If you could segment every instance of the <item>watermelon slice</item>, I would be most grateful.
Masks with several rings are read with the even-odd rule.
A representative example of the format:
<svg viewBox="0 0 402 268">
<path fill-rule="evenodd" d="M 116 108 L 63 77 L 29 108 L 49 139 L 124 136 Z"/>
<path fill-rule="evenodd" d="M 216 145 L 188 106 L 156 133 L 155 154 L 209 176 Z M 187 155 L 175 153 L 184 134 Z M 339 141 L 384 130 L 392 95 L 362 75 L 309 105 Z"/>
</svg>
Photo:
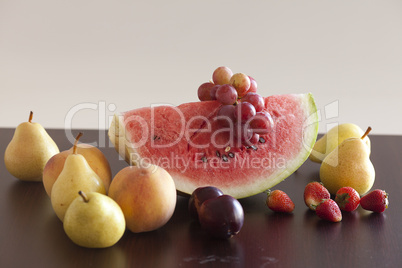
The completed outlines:
<svg viewBox="0 0 402 268">
<path fill-rule="evenodd" d="M 271 114 L 274 122 L 272 129 L 266 134 L 260 136 L 260 141 L 253 146 L 232 147 L 228 142 L 228 131 L 224 131 L 217 121 L 216 116 L 221 104 L 216 101 L 208 101 L 188 103 L 177 106 L 161 106 L 140 108 L 115 115 L 109 130 L 109 137 L 118 152 L 128 163 L 136 165 L 147 165 L 151 163 L 164 168 L 170 173 L 174 180 L 178 191 L 190 195 L 197 187 L 211 185 L 219 188 L 225 193 L 237 198 L 244 198 L 264 191 L 279 183 L 290 175 L 307 159 L 316 140 L 318 128 L 318 116 L 312 93 L 306 94 L 280 95 L 265 97 L 265 110 Z"/>
</svg>

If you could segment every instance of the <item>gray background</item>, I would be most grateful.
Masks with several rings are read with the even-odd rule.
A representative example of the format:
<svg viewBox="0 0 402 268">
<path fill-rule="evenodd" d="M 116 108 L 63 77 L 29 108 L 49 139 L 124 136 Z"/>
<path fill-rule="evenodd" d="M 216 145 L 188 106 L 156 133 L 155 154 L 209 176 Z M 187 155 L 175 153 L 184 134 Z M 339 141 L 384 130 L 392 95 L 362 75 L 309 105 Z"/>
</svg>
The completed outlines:
<svg viewBox="0 0 402 268">
<path fill-rule="evenodd" d="M 116 112 L 163 103 L 177 105 L 184 102 L 197 101 L 197 89 L 200 84 L 209 80 L 214 69 L 224 64 L 234 71 L 247 73 L 257 79 L 260 95 L 312 92 L 321 113 L 320 132 L 324 132 L 330 124 L 348 122 L 356 123 L 364 129 L 370 124 L 375 134 L 402 134 L 401 116 L 402 112 L 402 1 L 359 0 L 245 1 L 156 1 L 18 0 L 0 0 L 0 127 L 13 127 L 28 118 L 29 110 L 35 111 L 34 120 L 49 128 L 108 128 L 111 116 Z"/>
</svg>

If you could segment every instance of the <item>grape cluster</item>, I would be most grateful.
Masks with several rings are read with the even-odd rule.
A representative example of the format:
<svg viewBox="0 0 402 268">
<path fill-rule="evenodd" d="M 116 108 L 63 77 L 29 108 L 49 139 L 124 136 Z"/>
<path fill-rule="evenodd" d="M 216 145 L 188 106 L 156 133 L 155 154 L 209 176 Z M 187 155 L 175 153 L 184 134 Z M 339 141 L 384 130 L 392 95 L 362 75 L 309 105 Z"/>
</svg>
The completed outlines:
<svg viewBox="0 0 402 268">
<path fill-rule="evenodd" d="M 257 82 L 251 77 L 243 73 L 233 73 L 228 67 L 222 66 L 213 71 L 212 81 L 204 83 L 198 88 L 198 96 L 201 101 L 218 100 L 222 105 L 217 114 L 217 119 L 220 125 L 231 130 L 231 137 L 235 145 L 252 145 L 258 142 L 259 135 L 266 134 L 270 131 L 273 123 L 271 115 L 264 110 L 265 106 L 263 97 L 257 93 Z"/>
</svg>

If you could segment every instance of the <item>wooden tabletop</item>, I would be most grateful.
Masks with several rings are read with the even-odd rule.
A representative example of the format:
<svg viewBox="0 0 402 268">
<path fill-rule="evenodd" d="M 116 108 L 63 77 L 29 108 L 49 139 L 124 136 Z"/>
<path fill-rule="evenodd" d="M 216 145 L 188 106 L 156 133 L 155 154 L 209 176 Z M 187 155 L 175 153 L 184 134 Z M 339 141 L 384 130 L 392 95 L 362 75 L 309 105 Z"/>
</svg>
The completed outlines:
<svg viewBox="0 0 402 268">
<path fill-rule="evenodd" d="M 80 247 L 72 243 L 64 232 L 62 223 L 53 212 L 49 198 L 46 194 L 42 182 L 32 183 L 22 182 L 10 175 L 5 168 L 3 157 L 5 149 L 12 137 L 14 130 L 2 128 L 0 132 L 0 152 L 2 156 L 0 163 L 0 267 L 190 267 L 347 267 L 402 267 L 402 212 L 401 208 L 402 204 L 402 136 L 370 136 L 372 145 L 371 159 L 376 169 L 376 180 L 373 188 L 385 189 L 389 194 L 390 207 L 382 214 L 367 212 L 360 207 L 352 213 L 343 213 L 343 220 L 339 223 L 332 223 L 321 220 L 305 206 L 303 199 L 304 188 L 307 183 L 318 179 L 319 165 L 308 160 L 292 175 L 274 188 L 284 190 L 292 199 L 297 207 L 292 214 L 280 214 L 270 211 L 265 205 L 266 194 L 260 194 L 240 200 L 245 212 L 244 226 L 238 235 L 228 240 L 212 239 L 203 232 L 198 223 L 191 219 L 187 210 L 188 198 L 179 196 L 175 212 L 171 220 L 164 227 L 152 232 L 137 234 L 127 231 L 117 244 L 107 249 L 89 249 Z M 82 142 L 98 142 L 110 163 L 114 174 L 127 165 L 112 148 L 104 131 L 83 130 Z M 47 130 L 59 146 L 60 150 L 65 150 L 71 147 L 64 130 Z"/>
</svg>

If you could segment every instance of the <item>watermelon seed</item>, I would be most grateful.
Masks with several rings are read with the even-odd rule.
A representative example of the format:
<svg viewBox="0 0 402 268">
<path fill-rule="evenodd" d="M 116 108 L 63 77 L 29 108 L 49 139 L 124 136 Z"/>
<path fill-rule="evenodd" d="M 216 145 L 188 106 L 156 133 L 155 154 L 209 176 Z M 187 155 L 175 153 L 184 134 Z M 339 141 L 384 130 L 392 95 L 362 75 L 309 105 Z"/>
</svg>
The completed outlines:
<svg viewBox="0 0 402 268">
<path fill-rule="evenodd" d="M 222 159 L 224 162 L 228 162 L 228 159 L 226 155 L 224 155 L 226 154 L 222 155 Z"/>
<path fill-rule="evenodd" d="M 262 137 L 260 137 L 259 140 L 260 143 L 265 143 L 266 142 L 264 138 Z"/>
<path fill-rule="evenodd" d="M 225 148 L 225 152 L 229 152 L 231 148 L 228 146 Z"/>
<path fill-rule="evenodd" d="M 230 158 L 234 158 L 234 154 L 231 152 L 229 152 L 228 155 Z"/>
<path fill-rule="evenodd" d="M 220 155 L 219 151 L 216 151 L 216 156 L 219 157 L 220 157 Z"/>
<path fill-rule="evenodd" d="M 201 158 L 202 162 L 206 163 L 207 162 L 207 158 L 204 156 Z"/>
<path fill-rule="evenodd" d="M 258 149 L 255 145 L 251 145 L 253 146 L 249 146 L 255 151 Z"/>
<path fill-rule="evenodd" d="M 160 137 L 155 135 L 153 138 L 153 140 L 159 140 L 160 138 Z"/>
</svg>

